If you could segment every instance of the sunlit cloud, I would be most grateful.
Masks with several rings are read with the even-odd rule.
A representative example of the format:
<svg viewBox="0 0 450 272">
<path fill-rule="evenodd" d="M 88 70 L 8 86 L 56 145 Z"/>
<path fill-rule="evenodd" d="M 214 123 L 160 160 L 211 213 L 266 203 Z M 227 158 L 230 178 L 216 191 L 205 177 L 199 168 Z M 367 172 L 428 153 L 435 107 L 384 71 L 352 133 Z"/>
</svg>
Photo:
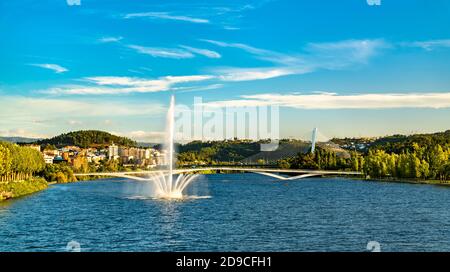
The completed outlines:
<svg viewBox="0 0 450 272">
<path fill-rule="evenodd" d="M 134 13 L 126 14 L 124 17 L 125 19 L 138 18 L 162 19 L 163 20 L 181 21 L 193 23 L 204 24 L 208 24 L 210 20 L 200 18 L 196 18 L 188 16 L 178 15 L 173 15 L 167 12 L 144 12 L 142 13 Z"/>
<path fill-rule="evenodd" d="M 68 71 L 68 69 L 57 64 L 49 64 L 45 63 L 43 64 L 29 64 L 29 65 L 46 69 L 54 71 L 56 73 L 63 73 Z"/>
<path fill-rule="evenodd" d="M 376 109 L 411 108 L 431 108 L 435 109 L 450 108 L 450 92 L 444 93 L 377 93 L 344 95 L 339 95 L 335 93 L 321 92 L 323 93 L 305 94 L 268 94 L 246 95 L 241 96 L 241 99 L 232 100 L 216 101 L 205 103 L 204 105 L 210 107 L 234 107 L 255 106 L 278 105 L 284 107 L 303 109 Z"/>
</svg>

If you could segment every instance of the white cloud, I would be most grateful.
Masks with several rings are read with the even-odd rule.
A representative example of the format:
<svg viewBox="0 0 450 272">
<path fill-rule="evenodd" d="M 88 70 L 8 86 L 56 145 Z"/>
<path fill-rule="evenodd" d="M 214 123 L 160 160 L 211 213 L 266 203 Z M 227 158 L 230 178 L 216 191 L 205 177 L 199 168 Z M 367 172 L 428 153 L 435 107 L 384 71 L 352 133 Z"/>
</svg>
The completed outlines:
<svg viewBox="0 0 450 272">
<path fill-rule="evenodd" d="M 428 51 L 430 51 L 434 50 L 438 48 L 450 48 L 450 39 L 444 39 L 440 40 L 435 40 L 421 41 L 407 42 L 401 43 L 402 46 L 413 47 L 418 47 Z"/>
<path fill-rule="evenodd" d="M 357 63 L 367 63 L 369 59 L 378 54 L 381 49 L 390 47 L 390 45 L 383 40 L 379 39 L 374 40 L 349 40 L 327 43 L 309 43 L 306 48 L 310 56 L 306 57 L 307 59 L 311 59 L 313 64 L 320 67 L 327 68 L 345 67 L 346 66 Z"/>
<path fill-rule="evenodd" d="M 216 69 L 215 72 L 219 75 L 218 78 L 224 81 L 245 81 L 260 80 L 278 77 L 298 73 L 294 69 L 286 68 L 226 68 L 222 69 Z"/>
<path fill-rule="evenodd" d="M 200 18 L 188 17 L 190 16 L 172 15 L 167 12 L 145 12 L 143 13 L 133 13 L 127 14 L 123 17 L 126 19 L 135 18 L 142 18 L 161 19 L 168 20 L 183 21 L 192 23 L 207 24 L 209 23 L 209 20 Z"/>
<path fill-rule="evenodd" d="M 104 43 L 112 43 L 121 41 L 124 38 L 120 36 L 118 37 L 103 37 L 98 40 L 99 42 Z"/>
<path fill-rule="evenodd" d="M 97 95 L 114 94 L 124 94 L 136 92 L 141 93 L 157 92 L 175 89 L 174 85 L 185 83 L 205 81 L 214 78 L 213 76 L 205 75 L 192 75 L 188 76 L 167 76 L 156 79 L 148 79 L 129 77 L 103 76 L 97 77 L 89 77 L 82 79 L 90 84 L 82 85 L 66 85 L 39 91 L 42 93 L 52 94 L 81 95 L 93 94 Z"/>
<path fill-rule="evenodd" d="M 153 57 L 170 58 L 177 59 L 181 59 L 192 58 L 195 56 L 190 52 L 185 50 L 169 48 L 163 48 L 147 47 L 135 45 L 128 45 L 128 47 L 135 50 L 139 53 L 149 55 Z"/>
<path fill-rule="evenodd" d="M 228 47 L 241 49 L 250 53 L 255 54 L 270 54 L 274 52 L 267 50 L 254 47 L 246 44 L 240 43 L 231 43 L 220 41 L 205 39 L 199 39 L 202 41 L 216 45 L 222 47 Z"/>
<path fill-rule="evenodd" d="M 62 117 L 66 120 L 80 120 L 76 117 L 111 116 L 131 116 L 146 115 L 165 112 L 163 105 L 151 102 L 131 102 L 104 101 L 96 99 L 75 100 L 71 99 L 42 98 L 17 96 L 0 96 L 0 124 L 4 122 L 14 122 L 14 120 L 26 120 L 28 123 L 31 118 L 46 120 Z"/>
<path fill-rule="evenodd" d="M 377 109 L 400 108 L 432 108 L 436 109 L 445 108 L 450 108 L 450 92 L 446 93 L 380 93 L 362 94 L 340 95 L 333 93 L 324 93 L 290 95 L 278 94 L 269 94 L 247 95 L 240 96 L 242 99 L 219 101 L 205 103 L 205 106 L 214 107 L 224 107 L 229 106 L 233 107 L 252 106 L 279 105 L 279 106 L 303 109 Z"/>
<path fill-rule="evenodd" d="M 60 73 L 67 72 L 68 70 L 68 69 L 57 64 L 29 64 L 29 65 L 38 67 L 51 70 L 55 72 L 56 73 Z"/>
<path fill-rule="evenodd" d="M 379 53 L 381 49 L 390 47 L 390 45 L 383 40 L 349 40 L 326 43 L 310 43 L 305 46 L 302 51 L 291 54 L 287 54 L 255 47 L 241 43 L 231 43 L 220 41 L 203 39 L 202 41 L 222 47 L 226 47 L 239 49 L 251 54 L 254 58 L 275 64 L 275 67 L 253 68 L 230 67 L 223 69 L 216 69 L 212 71 L 218 72 L 220 77 L 224 80 L 234 81 L 249 80 L 257 80 L 277 77 L 294 74 L 301 74 L 313 72 L 320 69 L 342 69 L 355 64 L 365 64 L 373 57 Z"/>
<path fill-rule="evenodd" d="M 180 45 L 180 47 L 185 49 L 193 53 L 205 56 L 209 58 L 221 58 L 221 55 L 217 52 L 211 50 L 205 49 L 196 48 L 188 46 Z"/>
</svg>

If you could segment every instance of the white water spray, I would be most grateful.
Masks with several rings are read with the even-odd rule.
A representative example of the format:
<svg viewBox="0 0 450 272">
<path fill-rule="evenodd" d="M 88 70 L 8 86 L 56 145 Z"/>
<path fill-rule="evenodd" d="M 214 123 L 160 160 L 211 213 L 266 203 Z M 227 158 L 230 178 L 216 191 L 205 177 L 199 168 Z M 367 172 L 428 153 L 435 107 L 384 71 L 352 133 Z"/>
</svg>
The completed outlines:
<svg viewBox="0 0 450 272">
<path fill-rule="evenodd" d="M 175 180 L 174 177 L 173 171 L 174 163 L 174 141 L 175 127 L 174 129 L 175 121 L 175 98 L 172 94 L 170 104 L 167 116 L 167 126 L 166 147 L 168 152 L 167 157 L 169 166 L 168 168 L 169 170 L 167 175 L 160 172 L 151 175 L 151 179 L 156 183 L 157 189 L 156 196 L 160 198 L 175 199 L 179 199 L 183 198 L 183 190 L 199 175 L 189 174 L 185 175 L 179 174 Z"/>
</svg>

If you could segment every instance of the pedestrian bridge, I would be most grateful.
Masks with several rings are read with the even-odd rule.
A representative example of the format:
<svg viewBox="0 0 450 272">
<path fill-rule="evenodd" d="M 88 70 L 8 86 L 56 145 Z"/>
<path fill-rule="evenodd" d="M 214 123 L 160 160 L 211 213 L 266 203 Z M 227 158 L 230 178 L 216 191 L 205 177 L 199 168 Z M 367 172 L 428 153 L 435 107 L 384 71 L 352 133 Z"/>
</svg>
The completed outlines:
<svg viewBox="0 0 450 272">
<path fill-rule="evenodd" d="M 359 176 L 363 173 L 355 171 L 340 171 L 318 170 L 287 169 L 254 168 L 238 167 L 224 167 L 210 167 L 179 169 L 174 169 L 172 173 L 175 174 L 186 174 L 200 172 L 218 172 L 222 171 L 243 172 L 248 172 L 268 176 L 280 180 L 296 180 L 304 178 L 320 176 Z M 150 170 L 148 171 L 116 172 L 84 173 L 78 173 L 74 176 L 96 176 L 119 177 L 143 181 L 147 181 L 150 179 L 141 176 L 146 175 L 152 175 L 159 174 L 168 175 L 170 170 Z"/>
</svg>

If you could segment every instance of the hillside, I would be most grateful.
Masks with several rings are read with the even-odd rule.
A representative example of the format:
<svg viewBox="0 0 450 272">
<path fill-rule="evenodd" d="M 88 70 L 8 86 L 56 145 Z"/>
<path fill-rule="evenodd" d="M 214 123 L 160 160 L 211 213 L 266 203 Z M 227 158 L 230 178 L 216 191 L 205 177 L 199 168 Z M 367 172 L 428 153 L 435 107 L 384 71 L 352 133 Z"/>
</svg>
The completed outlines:
<svg viewBox="0 0 450 272">
<path fill-rule="evenodd" d="M 300 153 L 304 154 L 309 152 L 311 148 L 311 143 L 299 140 L 281 140 L 277 149 L 273 151 L 261 151 L 261 142 L 256 142 L 245 140 L 228 140 L 226 141 L 214 141 L 204 142 L 196 141 L 183 145 L 179 145 L 177 149 L 179 153 L 178 160 L 180 164 L 194 164 L 198 162 L 209 163 L 235 163 L 256 164 L 262 161 L 269 163 L 274 163 L 281 159 L 295 156 Z M 318 143 L 317 146 L 325 150 L 329 150 L 334 152 L 340 157 L 349 158 L 348 152 L 340 148 L 336 145 L 332 145 L 329 143 Z"/>
<path fill-rule="evenodd" d="M 49 139 L 45 139 L 37 141 L 36 143 L 42 145 L 51 144 L 59 147 L 71 145 L 79 146 L 84 148 L 91 147 L 100 147 L 109 145 L 113 143 L 117 145 L 130 146 L 135 146 L 138 144 L 136 142 L 128 138 L 119 136 L 113 135 L 107 132 L 94 130 L 81 130 L 67 133 L 59 135 Z"/>
<path fill-rule="evenodd" d="M 450 130 L 446 130 L 448 131 L 429 134 L 416 134 L 408 136 L 400 135 L 396 135 L 385 137 L 380 138 L 374 141 L 371 145 L 371 149 L 380 149 L 390 153 L 397 153 L 397 154 L 408 151 L 412 152 L 414 149 L 414 144 L 418 144 L 420 146 L 430 146 L 439 145 L 444 147 L 446 146 L 450 146 Z"/>
<path fill-rule="evenodd" d="M 259 152 L 260 147 L 258 143 L 245 140 L 228 140 L 224 141 L 208 141 L 206 142 L 196 141 L 183 145 L 179 145 L 177 149 L 179 153 L 178 157 L 178 161 L 183 164 L 194 164 L 198 162 L 210 163 L 221 162 L 225 162 L 229 163 L 238 162 Z"/>
<path fill-rule="evenodd" d="M 443 147 L 450 146 L 450 130 L 447 131 L 428 134 L 400 135 L 395 135 L 376 138 L 354 138 L 336 139 L 332 139 L 333 142 L 349 150 L 357 150 L 366 154 L 370 149 L 375 150 L 383 150 L 389 153 L 394 153 L 399 154 L 403 152 L 410 152 L 414 151 L 414 145 L 416 144 L 420 146 L 430 146 L 439 145 Z"/>
</svg>

